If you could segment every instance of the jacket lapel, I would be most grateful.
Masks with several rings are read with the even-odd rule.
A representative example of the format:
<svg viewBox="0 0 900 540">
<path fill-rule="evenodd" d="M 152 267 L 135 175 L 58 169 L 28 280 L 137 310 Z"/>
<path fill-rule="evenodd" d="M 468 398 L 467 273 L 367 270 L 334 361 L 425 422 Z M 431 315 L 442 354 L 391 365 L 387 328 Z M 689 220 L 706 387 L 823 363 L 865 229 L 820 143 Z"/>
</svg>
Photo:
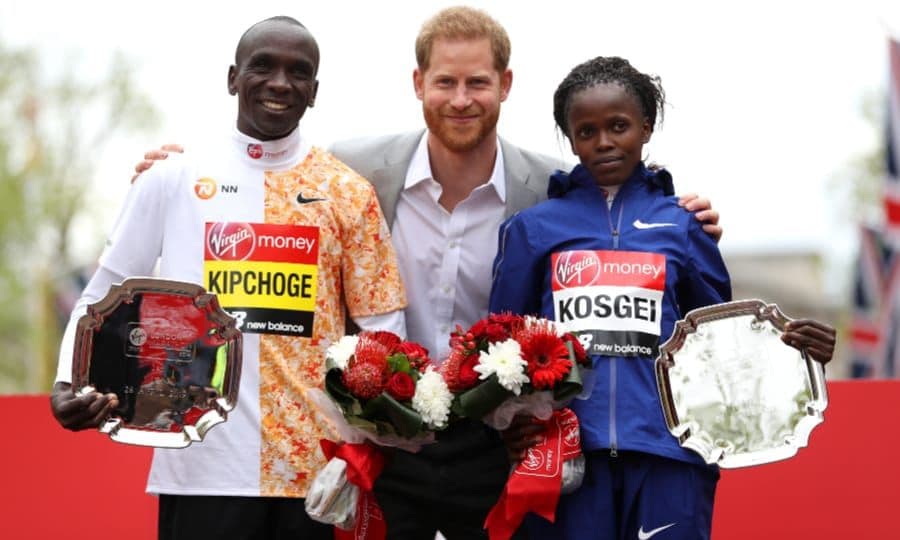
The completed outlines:
<svg viewBox="0 0 900 540">
<path fill-rule="evenodd" d="M 530 170 L 519 149 L 501 138 L 500 142 L 503 154 L 506 189 L 506 202 L 505 219 L 521 210 L 535 205 L 539 199 L 539 195 L 528 186 L 530 174 Z"/>
<path fill-rule="evenodd" d="M 379 203 L 388 225 L 392 228 L 396 213 L 396 206 L 404 185 L 408 168 L 414 152 L 423 134 L 423 130 L 406 134 L 393 141 L 383 149 L 385 166 L 373 171 L 370 180 L 376 190 Z"/>
<path fill-rule="evenodd" d="M 395 212 L 397 203 L 404 184 L 407 167 L 404 163 L 397 163 L 374 171 L 370 180 L 376 190 L 377 197 L 388 226 L 392 228 L 395 217 Z"/>
</svg>

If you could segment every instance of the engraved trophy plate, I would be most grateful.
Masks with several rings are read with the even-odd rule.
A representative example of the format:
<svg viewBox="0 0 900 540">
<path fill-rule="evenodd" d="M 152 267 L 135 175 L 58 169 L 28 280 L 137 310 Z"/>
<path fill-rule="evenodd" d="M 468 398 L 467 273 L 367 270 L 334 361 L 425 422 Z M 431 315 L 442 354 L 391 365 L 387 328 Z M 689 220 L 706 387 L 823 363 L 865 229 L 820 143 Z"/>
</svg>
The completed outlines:
<svg viewBox="0 0 900 540">
<path fill-rule="evenodd" d="M 202 439 L 210 428 L 224 421 L 237 402 L 241 366 L 242 338 L 233 318 L 223 311 L 214 295 L 195 284 L 153 278 L 129 278 L 119 285 L 113 285 L 105 298 L 88 307 L 88 312 L 78 321 L 73 358 L 72 386 L 77 392 L 98 391 L 102 393 L 116 393 L 120 405 L 100 429 L 116 441 L 132 444 L 172 448 L 184 447 Z"/>
<path fill-rule="evenodd" d="M 789 458 L 806 445 L 812 429 L 821 422 L 828 402 L 823 366 L 799 350 L 785 344 L 780 338 L 789 319 L 775 305 L 756 300 L 742 300 L 693 310 L 677 323 L 670 339 L 660 347 L 660 354 L 655 365 L 659 391 L 668 428 L 682 446 L 698 453 L 707 463 L 732 468 L 762 464 Z"/>
</svg>

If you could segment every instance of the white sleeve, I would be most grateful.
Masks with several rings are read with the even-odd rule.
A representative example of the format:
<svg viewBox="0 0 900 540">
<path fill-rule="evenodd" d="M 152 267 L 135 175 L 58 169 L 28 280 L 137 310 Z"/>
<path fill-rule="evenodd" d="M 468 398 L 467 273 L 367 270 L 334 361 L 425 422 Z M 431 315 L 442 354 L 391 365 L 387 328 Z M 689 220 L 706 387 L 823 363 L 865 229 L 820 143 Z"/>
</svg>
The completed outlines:
<svg viewBox="0 0 900 540">
<path fill-rule="evenodd" d="M 166 222 L 166 207 L 169 198 L 167 193 L 176 182 L 180 169 L 173 163 L 158 163 L 149 171 L 145 172 L 139 180 L 132 185 L 124 202 L 117 220 L 107 240 L 107 244 L 99 260 L 100 265 L 120 275 L 131 276 L 147 275 L 152 270 L 161 254 Z"/>
<path fill-rule="evenodd" d="M 353 317 L 354 322 L 358 325 L 361 330 L 367 330 L 371 331 L 378 330 L 384 330 L 392 332 L 406 340 L 405 311 L 401 309 L 383 314 L 359 317 Z"/>
<path fill-rule="evenodd" d="M 100 266 L 86 286 L 81 296 L 74 307 L 64 333 L 60 348 L 55 382 L 71 382 L 72 374 L 72 364 L 77 323 L 81 317 L 87 313 L 87 307 L 103 298 L 108 292 L 111 285 L 122 282 L 127 277 Z"/>
<path fill-rule="evenodd" d="M 78 320 L 87 312 L 87 306 L 96 302 L 104 297 L 113 283 L 120 283 L 127 277 L 151 274 L 161 251 L 164 229 L 167 178 L 171 178 L 172 168 L 158 164 L 152 169 L 143 174 L 140 180 L 131 186 L 99 261 L 99 267 L 90 280 L 73 310 L 65 330 L 59 353 L 56 378 L 56 382 L 71 382 L 73 353 Z"/>
</svg>

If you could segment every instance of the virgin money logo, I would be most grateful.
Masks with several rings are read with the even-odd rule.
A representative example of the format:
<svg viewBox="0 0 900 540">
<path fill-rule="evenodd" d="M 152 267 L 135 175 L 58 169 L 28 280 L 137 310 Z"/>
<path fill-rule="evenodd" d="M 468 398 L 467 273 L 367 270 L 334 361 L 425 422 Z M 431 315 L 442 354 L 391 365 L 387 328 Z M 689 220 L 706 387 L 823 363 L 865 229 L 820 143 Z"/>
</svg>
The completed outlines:
<svg viewBox="0 0 900 540">
<path fill-rule="evenodd" d="M 571 448 L 580 448 L 580 435 L 578 425 L 574 425 L 564 426 L 564 431 L 563 440 L 565 445 Z"/>
<path fill-rule="evenodd" d="M 198 179 L 195 183 L 194 188 L 196 196 L 203 200 L 211 199 L 217 192 L 217 185 L 214 179 L 206 177 Z"/>
<path fill-rule="evenodd" d="M 592 284 L 598 277 L 601 270 L 600 261 L 595 252 L 585 251 L 569 251 L 558 254 L 555 261 L 554 274 L 557 281 L 563 288 L 586 286 Z"/>
<path fill-rule="evenodd" d="M 206 240 L 209 253 L 217 260 L 239 261 L 247 259 L 254 251 L 256 244 L 256 236 L 252 227 L 246 223 L 225 222 L 212 224 L 208 231 Z"/>
<path fill-rule="evenodd" d="M 247 152 L 249 156 L 253 159 L 260 159 L 263 155 L 263 149 L 261 145 L 256 143 L 252 143 L 247 145 Z"/>
<path fill-rule="evenodd" d="M 531 446 L 527 451 L 526 457 L 522 462 L 522 466 L 527 469 L 532 471 L 540 469 L 544 463 L 544 456 L 542 451 Z"/>
<path fill-rule="evenodd" d="M 148 338 L 146 331 L 140 327 L 136 327 L 130 331 L 129 336 L 129 342 L 133 345 L 139 347 L 145 344 Z"/>
</svg>

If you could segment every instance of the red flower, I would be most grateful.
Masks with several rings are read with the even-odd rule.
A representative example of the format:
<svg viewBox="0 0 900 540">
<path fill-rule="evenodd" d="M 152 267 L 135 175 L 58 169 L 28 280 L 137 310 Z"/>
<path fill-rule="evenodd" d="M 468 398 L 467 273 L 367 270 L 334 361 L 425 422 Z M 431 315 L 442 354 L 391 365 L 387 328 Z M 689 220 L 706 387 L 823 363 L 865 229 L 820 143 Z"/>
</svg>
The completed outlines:
<svg viewBox="0 0 900 540">
<path fill-rule="evenodd" d="M 431 361 L 428 356 L 428 350 L 419 344 L 414 342 L 404 341 L 399 346 L 396 351 L 405 355 L 413 368 L 423 373 Z"/>
<path fill-rule="evenodd" d="M 489 343 L 504 341 L 509 338 L 510 334 L 508 328 L 500 324 L 494 323 L 487 319 L 481 319 L 472 326 L 469 333 L 473 336 L 474 340 L 479 341 L 485 340 Z"/>
<path fill-rule="evenodd" d="M 520 332 L 516 337 L 520 344 L 523 358 L 527 363 L 527 371 L 533 387 L 538 390 L 550 389 L 566 375 L 572 369 L 572 363 L 569 357 L 569 351 L 562 339 L 556 335 L 552 327 L 544 325 L 532 327 Z"/>
<path fill-rule="evenodd" d="M 355 396 L 359 398 L 368 400 L 378 396 L 384 391 L 387 380 L 387 376 L 386 361 L 383 368 L 379 368 L 375 363 L 369 362 L 361 362 L 351 361 L 347 368 L 342 375 L 342 381 L 349 391 Z"/>
<path fill-rule="evenodd" d="M 448 388 L 451 392 L 456 393 L 466 390 L 471 387 L 464 384 L 460 378 L 460 373 L 462 365 L 468 358 L 467 352 L 461 348 L 455 348 L 450 351 L 449 355 L 440 366 L 439 370 L 448 386 Z"/>
<path fill-rule="evenodd" d="M 361 336 L 366 335 L 372 339 L 385 346 L 388 350 L 388 355 L 397 352 L 402 340 L 398 335 L 388 331 L 372 331 L 370 332 L 364 332 L 359 335 Z"/>
<path fill-rule="evenodd" d="M 390 395 L 399 401 L 411 400 L 415 393 L 415 383 L 409 374 L 402 372 L 395 372 L 388 380 L 386 390 Z"/>
<path fill-rule="evenodd" d="M 478 354 L 472 354 L 467 356 L 460 366 L 459 371 L 459 383 L 466 389 L 470 388 L 476 385 L 480 374 L 473 369 L 478 363 Z"/>
<path fill-rule="evenodd" d="M 586 365 L 589 363 L 587 354 L 579 339 L 574 334 L 567 332 L 562 337 L 563 341 L 571 344 L 576 361 L 580 364 Z"/>
<path fill-rule="evenodd" d="M 512 334 L 518 331 L 524 324 L 524 318 L 520 315 L 505 312 L 505 313 L 490 314 L 488 318 L 490 322 L 501 325 L 506 328 L 509 333 Z"/>
<path fill-rule="evenodd" d="M 386 359 L 391 353 L 390 347 L 375 339 L 371 333 L 360 333 L 351 363 L 371 363 L 381 368 L 386 368 L 387 364 Z"/>
</svg>

